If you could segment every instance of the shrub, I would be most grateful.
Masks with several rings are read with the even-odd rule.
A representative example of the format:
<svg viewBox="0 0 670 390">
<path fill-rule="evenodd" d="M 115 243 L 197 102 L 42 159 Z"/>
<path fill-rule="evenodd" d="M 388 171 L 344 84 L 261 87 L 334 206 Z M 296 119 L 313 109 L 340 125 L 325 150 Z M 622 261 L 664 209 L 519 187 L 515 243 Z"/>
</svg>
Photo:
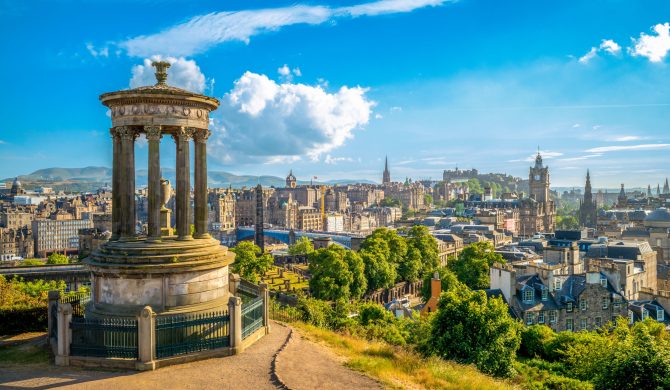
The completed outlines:
<svg viewBox="0 0 670 390">
<path fill-rule="evenodd" d="M 519 352 L 523 355 L 529 357 L 540 357 L 545 358 L 546 356 L 545 349 L 547 345 L 555 336 L 555 334 L 552 329 L 545 325 L 535 325 L 531 326 L 525 327 L 521 329 L 521 343 Z"/>
</svg>

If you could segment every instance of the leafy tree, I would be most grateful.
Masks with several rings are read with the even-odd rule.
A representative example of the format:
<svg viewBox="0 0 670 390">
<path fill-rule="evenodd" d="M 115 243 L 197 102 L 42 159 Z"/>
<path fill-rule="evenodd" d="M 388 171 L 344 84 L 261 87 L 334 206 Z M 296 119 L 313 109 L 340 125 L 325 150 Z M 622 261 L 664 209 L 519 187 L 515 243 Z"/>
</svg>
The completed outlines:
<svg viewBox="0 0 670 390">
<path fill-rule="evenodd" d="M 397 269 L 398 279 L 411 282 L 417 281 L 422 273 L 423 267 L 421 256 L 421 252 L 416 248 L 410 248 L 407 252 L 406 256 L 402 260 Z"/>
<path fill-rule="evenodd" d="M 430 195 L 429 194 L 425 194 L 424 197 L 424 203 L 427 205 L 432 205 L 433 203 L 433 197 Z"/>
<path fill-rule="evenodd" d="M 349 270 L 352 275 L 352 281 L 350 285 L 350 297 L 356 299 L 361 298 L 367 290 L 367 280 L 365 274 L 365 263 L 359 254 L 351 250 L 345 250 L 344 259 L 347 263 Z"/>
<path fill-rule="evenodd" d="M 482 194 L 483 192 L 482 186 L 477 178 L 472 178 L 467 181 L 467 186 L 469 190 L 470 193 L 477 194 Z"/>
<path fill-rule="evenodd" d="M 379 206 L 384 207 L 402 207 L 400 200 L 396 198 L 386 197 L 379 202 Z"/>
<path fill-rule="evenodd" d="M 505 262 L 501 255 L 495 253 L 493 244 L 489 242 L 477 242 L 466 246 L 454 261 L 449 262 L 449 267 L 457 276 L 460 280 L 472 289 L 485 289 L 490 287 L 490 268 L 495 262 L 503 263 Z"/>
<path fill-rule="evenodd" d="M 319 299 L 328 300 L 348 299 L 350 296 L 350 286 L 353 281 L 353 276 L 349 269 L 348 263 L 344 258 L 344 254 L 345 250 L 337 246 L 331 246 L 328 248 L 322 248 L 312 253 L 309 257 L 309 268 L 311 276 L 309 281 L 310 289 L 314 296 Z"/>
<path fill-rule="evenodd" d="M 48 256 L 47 261 L 46 263 L 49 265 L 68 264 L 69 260 L 67 256 L 62 254 L 54 253 L 53 253 Z"/>
<path fill-rule="evenodd" d="M 361 243 L 361 249 L 368 249 L 377 243 L 377 238 L 382 240 L 388 245 L 388 251 L 384 251 L 385 256 L 388 261 L 396 265 L 400 263 L 404 257 L 407 251 L 407 243 L 404 237 L 401 236 L 394 230 L 383 227 L 377 229 Z"/>
<path fill-rule="evenodd" d="M 368 290 L 371 291 L 392 286 L 397 278 L 397 274 L 395 265 L 387 260 L 388 246 L 385 241 L 377 238 L 375 243 L 369 245 L 367 249 L 362 249 L 359 253 L 365 265 L 365 275 L 367 282 Z"/>
<path fill-rule="evenodd" d="M 465 364 L 474 364 L 483 372 L 499 377 L 511 377 L 515 372 L 513 366 L 515 355 L 520 343 L 518 323 L 509 316 L 507 305 L 499 298 L 490 298 L 482 291 L 457 290 L 453 289 L 442 294 L 437 311 L 433 320 L 431 335 L 429 344 L 432 352 L 445 359 L 454 359 Z"/>
<path fill-rule="evenodd" d="M 579 221 L 576 216 L 570 215 L 556 215 L 556 226 L 558 229 L 571 230 L 575 230 L 580 228 Z"/>
<path fill-rule="evenodd" d="M 244 241 L 239 243 L 236 247 L 231 249 L 236 255 L 235 261 L 232 266 L 232 271 L 239 274 L 244 278 L 253 283 L 258 283 L 262 275 L 263 275 L 270 269 L 273 264 L 273 257 L 268 253 L 262 253 L 260 248 L 252 242 L 248 241 Z"/>
<path fill-rule="evenodd" d="M 407 245 L 409 249 L 415 249 L 421 257 L 421 267 L 420 274 L 423 274 L 435 268 L 439 265 L 439 254 L 437 241 L 430 233 L 427 227 L 423 226 L 413 226 L 407 233 Z M 404 280 L 413 281 L 417 279 L 409 279 L 405 278 Z"/>
<path fill-rule="evenodd" d="M 521 343 L 519 352 L 524 355 L 531 358 L 538 357 L 546 357 L 545 347 L 549 342 L 554 339 L 555 335 L 554 331 L 546 325 L 533 325 L 531 326 L 523 327 L 521 331 Z"/>
<path fill-rule="evenodd" d="M 308 237 L 302 236 L 297 240 L 295 244 L 290 246 L 288 250 L 288 254 L 293 256 L 298 255 L 308 255 L 314 252 L 314 247 L 312 241 Z"/>
<path fill-rule="evenodd" d="M 44 261 L 37 259 L 31 258 L 33 259 L 26 259 L 19 262 L 19 266 L 40 266 L 45 264 Z"/>
</svg>

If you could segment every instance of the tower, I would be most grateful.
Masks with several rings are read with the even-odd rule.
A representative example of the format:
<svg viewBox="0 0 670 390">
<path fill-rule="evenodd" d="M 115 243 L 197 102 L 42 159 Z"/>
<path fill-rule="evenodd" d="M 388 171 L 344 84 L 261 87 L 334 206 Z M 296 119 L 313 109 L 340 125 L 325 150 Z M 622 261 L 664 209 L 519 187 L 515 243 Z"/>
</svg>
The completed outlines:
<svg viewBox="0 0 670 390">
<path fill-rule="evenodd" d="M 586 180 L 584 193 L 584 197 L 582 201 L 580 201 L 579 213 L 580 225 L 588 227 L 596 227 L 596 218 L 597 204 L 593 196 L 589 170 L 587 170 Z"/>
<path fill-rule="evenodd" d="M 385 162 L 385 167 L 383 173 L 383 178 L 382 182 L 384 185 L 389 184 L 391 183 L 390 170 L 389 172 L 388 161 L 388 157 L 386 157 Z"/>
<path fill-rule="evenodd" d="M 297 180 L 295 176 L 293 175 L 292 170 L 291 170 L 289 174 L 286 178 L 286 187 L 289 188 L 296 188 L 297 184 Z"/>
<path fill-rule="evenodd" d="M 624 183 L 621 183 L 621 188 L 619 194 L 617 198 L 617 207 L 622 208 L 626 207 L 627 203 L 627 198 L 624 186 Z"/>
<path fill-rule="evenodd" d="M 670 194 L 670 187 L 668 182 L 668 178 L 666 178 L 665 181 L 663 188 L 663 194 Z"/>
<path fill-rule="evenodd" d="M 647 197 L 651 197 L 652 196 L 652 192 L 651 187 L 648 183 L 647 192 Z"/>
<path fill-rule="evenodd" d="M 529 184 L 530 196 L 538 202 L 549 202 L 549 190 L 550 182 L 548 168 L 544 166 L 539 150 L 535 160 L 535 165 L 529 169 Z"/>
</svg>

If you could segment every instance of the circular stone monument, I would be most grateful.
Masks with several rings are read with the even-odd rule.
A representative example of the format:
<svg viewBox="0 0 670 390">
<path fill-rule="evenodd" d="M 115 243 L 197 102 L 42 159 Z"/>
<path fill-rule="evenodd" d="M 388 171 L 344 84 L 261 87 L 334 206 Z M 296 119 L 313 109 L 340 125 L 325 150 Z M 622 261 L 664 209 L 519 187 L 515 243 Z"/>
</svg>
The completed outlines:
<svg viewBox="0 0 670 390">
<path fill-rule="evenodd" d="M 229 298 L 228 277 L 228 265 L 234 261 L 234 254 L 207 233 L 208 200 L 207 191 L 206 142 L 209 136 L 209 114 L 219 106 L 219 100 L 166 85 L 168 62 L 155 62 L 157 85 L 107 93 L 100 96 L 101 103 L 111 110 L 113 149 L 113 179 L 112 238 L 84 261 L 92 273 L 92 302 L 87 308 L 87 315 L 94 317 L 127 317 L 136 315 L 148 304 L 159 315 L 201 313 L 225 309 Z M 143 133 L 148 141 L 148 228 L 146 234 L 138 234 L 135 210 L 135 139 Z M 160 174 L 160 141 L 163 136 L 169 136 L 175 141 L 176 153 L 175 230 L 170 224 L 170 212 L 163 206 L 170 197 L 169 186 Z M 191 192 L 190 175 L 190 140 L 194 140 L 194 216 L 190 215 Z"/>
</svg>

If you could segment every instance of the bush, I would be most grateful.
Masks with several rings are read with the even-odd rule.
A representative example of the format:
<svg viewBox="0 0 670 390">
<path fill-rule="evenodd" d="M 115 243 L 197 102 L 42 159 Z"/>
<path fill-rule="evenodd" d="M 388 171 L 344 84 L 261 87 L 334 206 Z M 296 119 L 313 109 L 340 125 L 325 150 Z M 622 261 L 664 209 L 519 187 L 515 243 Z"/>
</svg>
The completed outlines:
<svg viewBox="0 0 670 390">
<path fill-rule="evenodd" d="M 546 358 L 546 354 L 545 349 L 547 345 L 555 336 L 554 330 L 545 325 L 535 325 L 531 326 L 525 327 L 521 329 L 521 343 L 519 353 L 530 358 L 537 357 Z"/>
<path fill-rule="evenodd" d="M 46 305 L 41 306 L 20 307 L 0 309 L 0 335 L 8 335 L 17 334 L 29 331 L 45 331 L 48 326 L 48 310 Z"/>
</svg>

